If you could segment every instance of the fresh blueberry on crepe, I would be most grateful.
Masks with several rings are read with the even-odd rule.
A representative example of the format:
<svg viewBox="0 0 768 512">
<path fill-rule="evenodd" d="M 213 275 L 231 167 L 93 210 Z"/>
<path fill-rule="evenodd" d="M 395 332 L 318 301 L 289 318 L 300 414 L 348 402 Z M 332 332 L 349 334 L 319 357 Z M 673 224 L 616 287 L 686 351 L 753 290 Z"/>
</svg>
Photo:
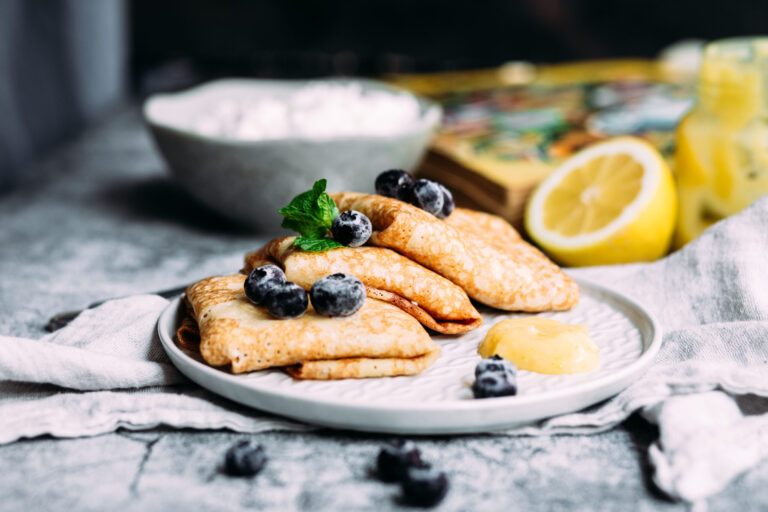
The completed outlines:
<svg viewBox="0 0 768 512">
<path fill-rule="evenodd" d="M 380 480 L 387 482 L 398 482 L 402 481 L 406 478 L 408 469 L 412 467 L 426 468 L 429 465 L 422 461 L 420 452 L 413 442 L 408 441 L 398 440 L 386 444 L 380 451 L 377 458 L 377 475 Z"/>
<path fill-rule="evenodd" d="M 343 245 L 350 247 L 358 247 L 367 242 L 371 235 L 372 231 L 372 225 L 370 219 L 360 212 L 353 210 L 346 210 L 340 214 L 332 221 L 331 232 L 335 240 Z"/>
<path fill-rule="evenodd" d="M 230 447 L 225 456 L 225 470 L 227 474 L 234 476 L 253 476 L 260 472 L 264 467 L 267 461 L 264 449 L 261 445 L 252 441 L 242 441 Z"/>
<path fill-rule="evenodd" d="M 488 372 L 497 373 L 508 373 L 513 376 L 515 376 L 517 372 L 517 368 L 512 362 L 497 355 L 494 355 L 490 357 L 482 359 L 477 365 L 475 369 L 475 377 L 478 378 L 483 374 Z"/>
<path fill-rule="evenodd" d="M 401 200 L 401 201 L 410 202 L 411 191 L 414 181 L 410 174 L 403 170 L 393 169 L 381 173 L 375 180 L 375 189 L 377 194 Z"/>
<path fill-rule="evenodd" d="M 447 477 L 445 473 L 433 468 L 424 468 L 412 467 L 407 470 L 406 477 L 402 482 L 402 488 L 403 498 L 405 502 L 411 505 L 423 507 L 431 507 L 436 505 L 441 502 L 447 493 L 449 485 Z"/>
<path fill-rule="evenodd" d="M 508 372 L 496 372 L 488 371 L 480 375 L 475 381 L 472 388 L 475 398 L 487 398 L 509 396 L 514 396 L 517 392 L 516 377 Z"/>
<path fill-rule="evenodd" d="M 249 275 L 245 281 L 244 286 L 244 290 L 247 297 L 256 304 L 261 304 L 268 292 L 278 285 L 284 284 L 287 280 L 282 269 L 275 265 L 265 265 L 254 269 Z"/>
<path fill-rule="evenodd" d="M 277 285 L 268 292 L 263 302 L 270 314 L 280 319 L 296 318 L 304 314 L 308 306 L 308 300 L 306 291 L 297 284 L 291 282 Z"/>
<path fill-rule="evenodd" d="M 436 216 L 441 219 L 444 219 L 451 215 L 455 207 L 455 202 L 451 192 L 444 186 L 442 184 L 438 184 L 438 186 L 442 192 L 443 198 L 443 206 L 440 212 Z"/>
<path fill-rule="evenodd" d="M 443 192 L 440 185 L 432 180 L 420 179 L 415 182 L 411 191 L 412 194 L 411 199 L 412 204 L 436 216 L 442 212 L 444 204 Z"/>
<path fill-rule="evenodd" d="M 366 290 L 364 284 L 357 278 L 349 274 L 337 273 L 318 279 L 310 289 L 310 296 L 314 309 L 318 314 L 331 317 L 348 316 L 352 315 L 362 307 L 366 297 Z"/>
</svg>

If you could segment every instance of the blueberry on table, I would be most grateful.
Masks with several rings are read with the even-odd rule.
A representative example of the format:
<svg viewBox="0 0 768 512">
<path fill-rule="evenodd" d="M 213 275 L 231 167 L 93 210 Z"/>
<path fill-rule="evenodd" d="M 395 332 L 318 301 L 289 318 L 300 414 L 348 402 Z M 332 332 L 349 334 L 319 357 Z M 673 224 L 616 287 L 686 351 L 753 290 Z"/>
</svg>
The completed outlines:
<svg viewBox="0 0 768 512">
<path fill-rule="evenodd" d="M 394 169 L 385 171 L 378 175 L 375 181 L 375 187 L 377 194 L 401 200 L 401 201 L 410 202 L 410 194 L 414 181 L 411 175 L 403 170 Z"/>
<path fill-rule="evenodd" d="M 475 381 L 472 388 L 475 398 L 487 398 L 509 396 L 516 395 L 517 391 L 516 379 L 515 376 L 507 372 L 498 372 L 488 371 L 481 374 Z"/>
<path fill-rule="evenodd" d="M 308 299 L 306 291 L 297 284 L 291 282 L 277 285 L 269 291 L 264 300 L 264 305 L 271 314 L 280 319 L 295 318 L 301 316 L 306 310 L 308 306 Z"/>
<path fill-rule="evenodd" d="M 315 311 L 321 315 L 335 317 L 352 315 L 363 306 L 366 295 L 365 285 L 357 278 L 350 274 L 336 273 L 324 277 L 316 281 L 310 289 L 310 297 Z"/>
<path fill-rule="evenodd" d="M 408 441 L 398 440 L 398 441 L 387 443 L 380 451 L 377 458 L 377 474 L 380 480 L 387 482 L 397 482 L 402 481 L 406 478 L 408 469 L 413 467 L 422 468 L 429 467 L 426 463 L 422 461 L 420 451 L 412 442 Z"/>
<path fill-rule="evenodd" d="M 444 219 L 451 215 L 454 210 L 455 206 L 455 202 L 451 192 L 446 187 L 441 184 L 438 184 L 443 196 L 443 206 L 440 212 L 436 214 L 437 218 Z"/>
<path fill-rule="evenodd" d="M 261 304 L 269 291 L 278 285 L 284 284 L 286 281 L 285 273 L 278 266 L 269 264 L 259 267 L 251 271 L 244 283 L 244 290 L 247 297 L 256 304 Z"/>
<path fill-rule="evenodd" d="M 405 502 L 411 505 L 423 507 L 431 507 L 440 503 L 447 493 L 449 485 L 448 480 L 445 473 L 432 468 L 418 468 L 412 467 L 407 470 L 406 478 L 402 482 L 402 488 L 403 498 Z"/>
<path fill-rule="evenodd" d="M 420 179 L 415 182 L 411 190 L 412 194 L 411 200 L 412 204 L 436 216 L 441 213 L 444 205 L 443 193 L 439 184 L 430 180 Z"/>
<path fill-rule="evenodd" d="M 331 230 L 334 239 L 343 245 L 351 247 L 358 247 L 367 242 L 371 235 L 372 231 L 372 225 L 370 219 L 361 212 L 353 210 L 346 210 L 340 214 L 333 220 Z"/>
<path fill-rule="evenodd" d="M 241 441 L 230 448 L 227 452 L 225 458 L 225 470 L 227 474 L 234 476 L 253 476 L 260 472 L 264 467 L 267 461 L 264 449 L 261 445 L 252 441 Z"/>
<path fill-rule="evenodd" d="M 512 362 L 497 355 L 493 355 L 491 357 L 483 359 L 478 363 L 475 369 L 475 377 L 479 378 L 482 373 L 491 372 L 503 373 L 507 372 L 514 376 L 517 372 L 517 368 Z"/>
</svg>

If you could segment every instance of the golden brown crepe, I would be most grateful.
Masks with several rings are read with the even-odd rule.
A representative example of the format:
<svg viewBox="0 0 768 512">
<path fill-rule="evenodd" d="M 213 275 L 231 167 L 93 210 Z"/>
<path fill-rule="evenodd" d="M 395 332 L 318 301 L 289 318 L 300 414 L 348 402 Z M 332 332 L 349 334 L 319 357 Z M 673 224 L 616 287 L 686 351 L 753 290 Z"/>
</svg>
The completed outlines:
<svg viewBox="0 0 768 512">
<path fill-rule="evenodd" d="M 181 322 L 176 332 L 176 338 L 180 346 L 188 350 L 199 351 L 200 339 L 198 326 L 195 320 L 191 314 L 192 310 L 185 299 L 185 312 Z"/>
<path fill-rule="evenodd" d="M 273 317 L 263 307 L 255 305 L 246 298 L 243 291 L 245 276 L 238 274 L 206 278 L 188 287 L 186 297 L 199 328 L 200 341 L 199 350 L 204 360 L 213 366 L 229 366 L 234 374 L 273 367 L 286 367 L 290 374 L 298 378 L 315 379 L 361 378 L 416 374 L 430 366 L 437 359 L 440 349 L 416 320 L 396 307 L 374 299 L 367 299 L 359 311 L 348 317 L 329 318 L 316 314 L 310 307 L 304 315 L 295 319 L 280 320 Z"/>
<path fill-rule="evenodd" d="M 577 303 L 579 296 L 578 286 L 542 253 L 521 239 L 519 235 L 508 223 L 493 215 L 457 208 L 446 220 L 442 220 L 418 208 L 398 200 L 378 195 L 370 195 L 352 192 L 330 194 L 341 211 L 352 209 L 364 213 L 372 221 L 373 229 L 369 244 L 393 249 L 445 277 L 465 290 L 470 297 L 490 306 L 511 311 L 525 311 L 568 310 Z"/>
<path fill-rule="evenodd" d="M 307 252 L 293 246 L 294 237 L 286 237 L 273 240 L 260 249 L 246 255 L 244 272 L 248 273 L 256 267 L 270 263 L 276 264 L 285 270 L 287 280 L 309 290 L 314 282 L 327 275 L 339 272 L 353 274 L 366 285 L 368 297 L 391 303 L 410 314 L 431 330 L 446 334 L 458 334 L 477 328 L 482 322 L 482 317 L 472 304 L 464 290 L 450 281 L 407 258 L 389 249 L 375 247 L 341 248 L 319 252 Z"/>
</svg>

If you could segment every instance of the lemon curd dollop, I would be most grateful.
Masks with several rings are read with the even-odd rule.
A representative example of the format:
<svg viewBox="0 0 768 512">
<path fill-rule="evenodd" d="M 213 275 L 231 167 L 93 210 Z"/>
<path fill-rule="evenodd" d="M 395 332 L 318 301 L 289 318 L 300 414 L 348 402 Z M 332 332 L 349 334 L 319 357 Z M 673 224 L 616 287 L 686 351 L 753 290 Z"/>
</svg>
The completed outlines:
<svg viewBox="0 0 768 512">
<path fill-rule="evenodd" d="M 586 326 L 566 324 L 549 318 L 532 317 L 503 320 L 492 326 L 478 349 L 479 354 L 484 358 L 497 355 L 509 360 L 522 370 L 546 374 L 568 374 L 589 372 L 595 370 L 599 363 L 599 349 L 590 337 Z"/>
</svg>

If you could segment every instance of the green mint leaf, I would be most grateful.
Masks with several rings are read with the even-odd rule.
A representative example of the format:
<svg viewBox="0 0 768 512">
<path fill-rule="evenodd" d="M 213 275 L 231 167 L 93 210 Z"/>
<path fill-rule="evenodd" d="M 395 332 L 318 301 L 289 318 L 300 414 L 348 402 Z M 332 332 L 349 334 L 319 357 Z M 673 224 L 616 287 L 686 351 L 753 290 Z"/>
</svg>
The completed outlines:
<svg viewBox="0 0 768 512">
<path fill-rule="evenodd" d="M 321 239 L 328 233 L 335 218 L 340 213 L 334 201 L 325 191 L 327 180 L 322 179 L 315 182 L 311 190 L 302 193 L 293 198 L 289 204 L 277 211 L 284 217 L 282 227 L 297 232 L 306 238 L 315 239 Z"/>
<path fill-rule="evenodd" d="M 329 231 L 333 222 L 333 221 L 340 213 L 337 206 L 332 198 L 327 194 L 323 192 L 318 198 L 317 203 L 319 208 L 323 226 L 326 226 Z"/>
<path fill-rule="evenodd" d="M 297 237 L 292 245 L 299 247 L 303 250 L 310 252 L 319 252 L 344 246 L 331 238 L 315 238 Z"/>
<path fill-rule="evenodd" d="M 287 206 L 277 211 L 284 215 L 289 214 L 311 214 L 317 205 L 318 198 L 324 194 L 327 181 L 328 180 L 322 179 L 315 182 L 311 190 L 302 193 L 295 196 Z"/>
<path fill-rule="evenodd" d="M 317 239 L 324 237 L 328 230 L 322 227 L 320 227 L 312 221 L 307 222 L 295 219 L 285 218 L 281 225 L 284 228 L 299 233 L 303 236 L 308 238 Z"/>
</svg>

